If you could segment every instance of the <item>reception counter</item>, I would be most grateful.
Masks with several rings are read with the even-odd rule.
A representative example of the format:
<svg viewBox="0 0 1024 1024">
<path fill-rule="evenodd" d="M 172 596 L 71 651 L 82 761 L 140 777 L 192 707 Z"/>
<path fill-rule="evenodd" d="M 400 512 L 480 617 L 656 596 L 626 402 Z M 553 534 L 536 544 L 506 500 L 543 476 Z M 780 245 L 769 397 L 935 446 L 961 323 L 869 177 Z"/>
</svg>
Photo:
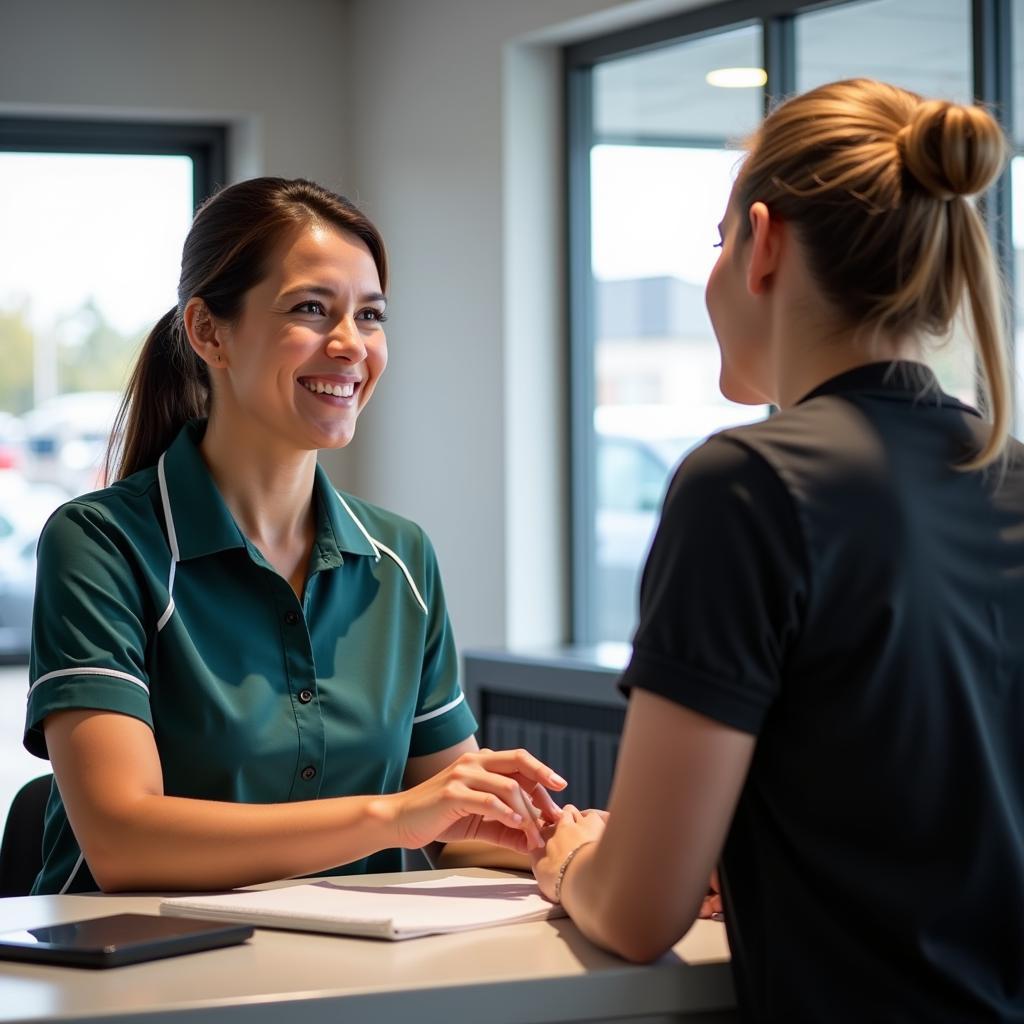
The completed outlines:
<svg viewBox="0 0 1024 1024">
<path fill-rule="evenodd" d="M 596 948 L 565 918 L 392 943 L 381 941 L 259 929 L 246 945 L 107 970 L 41 966 L 0 961 L 0 1022 L 83 1021 L 116 1024 L 276 1024 L 280 1022 L 373 1024 L 541 1024 L 545 1022 L 610 1021 L 652 1024 L 733 1021 L 735 1005 L 723 924 L 699 920 L 672 952 L 653 965 L 633 966 Z M 0 899 L 0 930 L 5 931 L 122 912 L 157 913 L 160 897 L 97 894 Z M 375 884 L 454 874 L 442 871 L 346 879 L 346 884 Z M 457 873 L 499 878 L 509 873 L 462 868 Z"/>
</svg>

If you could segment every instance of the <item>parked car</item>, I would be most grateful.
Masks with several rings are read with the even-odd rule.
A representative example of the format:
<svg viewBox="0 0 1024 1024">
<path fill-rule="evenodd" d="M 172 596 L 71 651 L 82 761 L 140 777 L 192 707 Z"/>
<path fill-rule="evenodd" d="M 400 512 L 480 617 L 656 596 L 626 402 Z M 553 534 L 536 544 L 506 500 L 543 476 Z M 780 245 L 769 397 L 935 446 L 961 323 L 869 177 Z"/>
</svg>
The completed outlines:
<svg viewBox="0 0 1024 1024">
<path fill-rule="evenodd" d="M 58 484 L 70 494 L 79 494 L 103 486 L 102 461 L 121 398 L 119 392 L 68 392 L 45 401 L 23 416 L 26 436 L 25 445 L 24 473 L 29 480 Z"/>
<path fill-rule="evenodd" d="M 36 538 L 15 544 L 0 544 L 0 659 L 6 661 L 27 659 L 30 643 L 30 634 L 36 570 Z"/>
<path fill-rule="evenodd" d="M 595 410 L 596 454 L 596 522 L 595 581 L 597 642 L 629 641 L 637 619 L 640 576 L 669 481 L 677 464 L 710 434 L 745 421 L 763 418 L 765 409 L 722 404 L 681 408 L 658 405 L 636 406 L 600 406 Z"/>
<path fill-rule="evenodd" d="M 40 531 L 50 515 L 68 496 L 66 492 L 52 484 L 29 482 L 17 469 L 0 472 L 0 658 L 7 660 L 25 658 L 28 652 L 36 567 L 36 548 Z"/>
<path fill-rule="evenodd" d="M 0 412 L 0 471 L 18 467 L 22 463 L 24 446 L 25 430 L 22 420 L 8 412 Z"/>
</svg>

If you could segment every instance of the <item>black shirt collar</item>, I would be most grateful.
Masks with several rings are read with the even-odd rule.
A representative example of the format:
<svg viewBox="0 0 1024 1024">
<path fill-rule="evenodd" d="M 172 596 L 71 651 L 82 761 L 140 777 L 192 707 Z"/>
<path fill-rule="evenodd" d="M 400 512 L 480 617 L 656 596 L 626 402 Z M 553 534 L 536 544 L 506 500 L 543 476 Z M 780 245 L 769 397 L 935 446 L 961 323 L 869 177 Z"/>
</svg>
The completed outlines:
<svg viewBox="0 0 1024 1024">
<path fill-rule="evenodd" d="M 910 361 L 887 361 L 867 364 L 844 372 L 820 384 L 795 404 L 801 404 L 823 395 L 857 393 L 868 393 L 889 399 L 923 403 L 960 409 L 977 414 L 977 410 L 942 391 L 937 379 L 931 369 L 921 363 Z"/>
</svg>

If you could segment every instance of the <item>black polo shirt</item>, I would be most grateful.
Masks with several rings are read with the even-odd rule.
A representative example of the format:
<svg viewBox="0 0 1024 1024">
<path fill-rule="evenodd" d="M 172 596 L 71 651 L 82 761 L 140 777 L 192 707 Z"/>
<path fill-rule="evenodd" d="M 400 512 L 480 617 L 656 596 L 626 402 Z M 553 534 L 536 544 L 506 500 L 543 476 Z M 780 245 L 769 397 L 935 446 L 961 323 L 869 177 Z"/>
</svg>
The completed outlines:
<svg viewBox="0 0 1024 1024">
<path fill-rule="evenodd" d="M 987 428 L 975 411 L 939 391 L 932 374 L 917 363 L 871 364 L 828 381 L 794 407 L 764 422 L 717 434 L 684 461 L 671 486 L 641 587 L 641 617 L 623 687 L 645 688 L 759 738 L 723 855 L 724 896 L 739 999 L 746 1019 L 780 1021 L 923 1021 L 1024 1020 L 1024 447 L 1013 441 L 1005 471 L 963 473 L 952 464 L 980 446 Z"/>
</svg>

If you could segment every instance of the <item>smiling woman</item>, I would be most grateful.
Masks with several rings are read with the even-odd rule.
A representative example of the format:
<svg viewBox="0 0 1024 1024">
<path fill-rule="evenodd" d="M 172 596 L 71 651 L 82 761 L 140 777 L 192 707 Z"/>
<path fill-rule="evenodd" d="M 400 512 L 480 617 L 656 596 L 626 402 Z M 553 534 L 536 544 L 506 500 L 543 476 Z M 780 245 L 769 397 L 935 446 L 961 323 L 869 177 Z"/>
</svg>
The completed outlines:
<svg viewBox="0 0 1024 1024">
<path fill-rule="evenodd" d="M 485 840 L 519 854 L 542 843 L 535 817 L 557 813 L 548 791 L 566 783 L 525 751 L 479 751 L 458 680 L 457 659 L 434 553 L 422 530 L 403 518 L 335 490 L 317 463 L 317 450 L 346 446 L 387 362 L 384 323 L 388 266 L 379 232 L 350 202 L 307 181 L 262 178 L 226 188 L 199 210 L 184 246 L 177 305 L 158 322 L 143 347 L 122 406 L 123 444 L 110 454 L 113 486 L 67 503 L 53 517 L 41 537 L 25 742 L 31 752 L 52 759 L 55 776 L 44 837 L 44 866 L 33 891 L 216 889 L 299 875 L 398 869 L 398 849 L 465 839 Z"/>
<path fill-rule="evenodd" d="M 360 338 L 371 332 L 378 343 L 365 345 L 366 359 L 343 358 L 346 364 L 370 363 L 374 372 L 348 417 L 348 436 L 340 440 L 320 438 L 308 448 L 337 447 L 350 441 L 356 415 L 372 394 L 372 385 L 386 363 L 386 349 L 381 325 L 388 274 L 385 246 L 375 227 L 348 201 L 306 181 L 263 178 L 237 184 L 219 193 L 200 210 L 184 245 L 177 305 L 158 322 L 146 341 L 127 390 L 121 416 L 126 434 L 114 476 L 123 477 L 154 462 L 187 419 L 210 416 L 215 377 L 223 384 L 222 404 L 234 410 L 240 401 L 257 423 L 282 426 L 276 401 L 251 403 L 250 388 L 281 387 L 283 375 L 293 408 L 300 375 L 288 373 L 284 363 L 333 335 L 333 354 L 351 341 L 348 328 L 357 326 Z M 263 367 L 269 350 L 281 346 L 278 368 Z M 295 423 L 289 423 L 285 432 L 294 441 Z M 336 359 L 330 373 L 337 375 Z"/>
<path fill-rule="evenodd" d="M 316 224 L 289 230 L 270 255 L 270 273 L 248 292 L 243 306 L 234 321 L 214 315 L 200 295 L 188 299 L 182 321 L 192 340 L 193 350 L 212 375 L 218 392 L 208 432 L 216 438 L 223 422 L 231 426 L 239 417 L 253 421 L 244 439 L 262 448 L 266 445 L 310 450 L 341 447 L 351 441 L 359 412 L 370 398 L 388 359 L 383 326 L 385 302 L 380 280 L 385 273 L 362 238 Z"/>
</svg>

